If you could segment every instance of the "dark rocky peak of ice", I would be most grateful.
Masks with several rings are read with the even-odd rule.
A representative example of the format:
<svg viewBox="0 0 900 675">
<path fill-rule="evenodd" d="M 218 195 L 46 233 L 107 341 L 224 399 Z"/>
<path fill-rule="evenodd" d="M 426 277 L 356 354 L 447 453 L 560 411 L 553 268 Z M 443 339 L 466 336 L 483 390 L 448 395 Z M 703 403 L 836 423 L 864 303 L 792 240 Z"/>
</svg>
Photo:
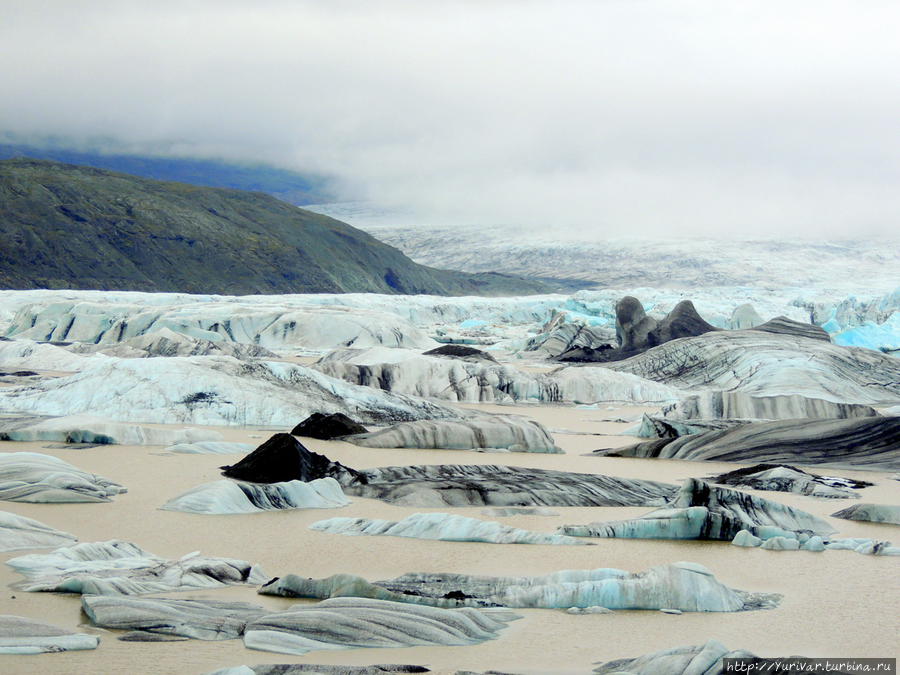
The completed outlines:
<svg viewBox="0 0 900 675">
<path fill-rule="evenodd" d="M 259 483 L 274 483 L 294 480 L 309 481 L 330 476 L 342 483 L 366 482 L 366 478 L 358 472 L 311 451 L 289 434 L 280 433 L 273 436 L 251 453 L 235 464 L 221 467 L 223 475 L 234 479 Z"/>
</svg>

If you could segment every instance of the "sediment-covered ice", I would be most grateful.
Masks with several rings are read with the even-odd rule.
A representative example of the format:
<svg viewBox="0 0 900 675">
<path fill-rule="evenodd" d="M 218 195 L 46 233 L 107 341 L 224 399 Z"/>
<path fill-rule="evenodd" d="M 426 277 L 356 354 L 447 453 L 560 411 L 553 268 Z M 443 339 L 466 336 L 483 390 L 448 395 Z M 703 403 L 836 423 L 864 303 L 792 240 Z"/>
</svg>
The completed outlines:
<svg viewBox="0 0 900 675">
<path fill-rule="evenodd" d="M 655 610 L 670 608 L 693 612 L 729 612 L 775 607 L 781 599 L 778 594 L 750 593 L 726 587 L 706 568 L 696 563 L 681 562 L 655 567 L 636 573 L 618 569 L 568 570 L 537 577 L 500 577 L 445 573 L 410 573 L 394 579 L 372 582 L 350 575 L 338 575 L 324 579 L 310 579 L 297 575 L 288 575 L 271 581 L 260 589 L 260 593 L 290 597 L 325 598 L 350 596 L 388 598 L 410 603 L 443 606 L 503 606 L 513 608 L 540 608 L 551 609 L 600 606 L 610 609 Z"/>
<path fill-rule="evenodd" d="M 859 497 L 855 490 L 873 485 L 872 483 L 845 478 L 812 474 L 795 467 L 784 465 L 760 464 L 707 478 L 711 482 L 756 490 L 789 492 L 817 497 L 842 499 Z"/>
<path fill-rule="evenodd" d="M 66 415 L 61 417 L 21 414 L 0 415 L 0 439 L 19 441 L 47 441 L 65 443 L 140 445 L 167 445 L 175 443 L 188 443 L 217 440 L 223 438 L 219 432 L 207 429 L 178 429 L 153 427 L 129 422 L 111 422 L 103 418 L 89 414 Z"/>
<path fill-rule="evenodd" d="M 435 403 L 349 384 L 302 366 L 272 361 L 245 362 L 229 357 L 197 356 L 160 359 L 121 359 L 110 357 L 97 362 L 74 375 L 41 382 L 27 387 L 0 388 L 0 409 L 22 413 L 44 415 L 68 415 L 88 413 L 108 420 L 150 423 L 190 423 L 204 425 L 273 425 L 290 427 L 313 412 L 343 412 L 364 421 L 404 421 L 427 418 L 459 418 L 460 413 Z"/>
<path fill-rule="evenodd" d="M 836 530 L 825 521 L 802 510 L 736 490 L 711 485 L 704 481 L 692 478 L 686 480 L 675 498 L 664 507 L 635 519 L 583 525 L 566 525 L 559 528 L 558 533 L 572 536 L 613 538 L 658 539 L 703 539 L 731 541 L 742 529 L 762 539 L 788 535 L 794 538 L 800 533 L 828 535 Z"/>
<path fill-rule="evenodd" d="M 510 517 L 523 515 L 552 517 L 560 515 L 559 512 L 550 509 L 539 507 L 489 507 L 481 510 L 481 514 L 491 517 Z"/>
<path fill-rule="evenodd" d="M 752 659 L 757 658 L 756 654 L 746 650 L 730 650 L 716 640 L 710 640 L 704 644 L 673 648 L 659 651 L 632 658 L 624 658 L 607 662 L 593 670 L 594 675 L 722 675 L 726 672 L 723 659 Z M 787 665 L 793 656 L 777 660 Z"/>
<path fill-rule="evenodd" d="M 107 502 L 113 496 L 127 491 L 124 487 L 106 478 L 80 470 L 65 461 L 49 455 L 28 452 L 0 453 L 0 500 L 20 502 L 47 503 Z"/>
<path fill-rule="evenodd" d="M 106 628 L 137 631 L 148 635 L 159 634 L 206 640 L 222 640 L 243 637 L 248 648 L 284 653 L 299 654 L 318 649 L 339 649 L 357 647 L 398 647 L 420 645 L 454 645 L 473 644 L 496 637 L 506 623 L 519 617 L 507 611 L 484 611 L 471 608 L 445 609 L 358 598 L 339 598 L 310 605 L 296 606 L 283 612 L 272 612 L 252 603 L 158 598 L 126 598 L 92 595 L 81 598 L 84 612 L 95 625 Z"/>
<path fill-rule="evenodd" d="M 609 402 L 655 403 L 676 401 L 683 393 L 678 389 L 629 374 L 598 368 L 561 367 L 549 373 L 525 372 L 510 365 L 479 361 L 468 361 L 423 355 L 408 351 L 372 349 L 368 350 L 339 350 L 323 357 L 314 367 L 329 375 L 353 383 L 387 391 L 434 399 L 465 402 L 503 402 L 516 401 L 593 403 L 598 401 Z"/>
<path fill-rule="evenodd" d="M 346 495 L 380 499 L 393 503 L 419 507 L 471 506 L 660 506 L 677 491 L 676 486 L 659 482 L 589 474 L 497 465 L 422 465 L 385 467 L 359 470 L 334 462 L 327 457 L 310 451 L 290 434 L 276 434 L 251 453 L 233 465 L 223 467 L 223 475 L 233 479 L 261 483 L 275 483 L 293 480 L 309 481 L 330 476 L 339 482 Z"/>
<path fill-rule="evenodd" d="M 31 340 L 9 340 L 0 342 L 0 363 L 5 370 L 22 370 L 76 372 L 90 363 L 102 360 L 102 356 L 89 359 L 83 356 L 72 353 L 61 347 L 49 344 L 38 343 Z"/>
<path fill-rule="evenodd" d="M 278 357 L 275 353 L 259 345 L 226 341 L 221 339 L 211 340 L 178 333 L 166 327 L 162 327 L 152 332 L 132 337 L 113 343 L 92 343 L 76 342 L 66 348 L 69 352 L 80 354 L 100 353 L 109 356 L 128 358 L 138 358 L 211 355 L 228 356 L 243 360 Z"/>
<path fill-rule="evenodd" d="M 166 510 L 202 514 L 241 514 L 283 509 L 324 508 L 337 508 L 350 504 L 334 478 L 322 478 L 308 482 L 296 480 L 287 482 L 263 484 L 226 480 L 220 480 L 200 485 L 169 501 L 160 508 Z"/>
<path fill-rule="evenodd" d="M 377 664 L 365 666 L 310 664 L 259 664 L 252 666 L 244 665 L 221 669 L 207 674 L 208 675 L 301 675 L 305 674 L 320 675 L 382 675 L 432 672 L 424 666 L 401 664 Z"/>
<path fill-rule="evenodd" d="M 329 440 L 355 434 L 367 433 L 368 429 L 342 413 L 323 414 L 318 412 L 311 415 L 296 425 L 291 431 L 291 435 L 309 437 L 324 440 Z"/>
<path fill-rule="evenodd" d="M 806 465 L 826 465 L 859 469 L 892 471 L 900 469 L 900 417 L 867 417 L 851 419 L 784 420 L 769 422 L 756 422 L 727 429 L 644 442 L 624 448 L 598 453 L 610 456 L 657 458 L 704 461 L 783 463 Z"/>
<path fill-rule="evenodd" d="M 828 400 L 797 395 L 763 396 L 754 396 L 742 391 L 708 391 L 689 396 L 676 403 L 663 408 L 662 414 L 665 419 L 686 420 L 743 419 L 769 420 L 815 418 L 839 418 L 874 417 L 879 413 L 869 405 L 835 402 Z"/>
<path fill-rule="evenodd" d="M 360 598 L 334 598 L 312 605 L 266 615 L 250 622 L 244 631 L 244 643 L 247 648 L 290 654 L 302 654 L 312 650 L 363 647 L 400 647 L 420 645 L 448 646 L 477 644 L 497 637 L 508 621 L 519 617 L 509 612 L 489 612 L 471 608 L 447 609 Z"/>
<path fill-rule="evenodd" d="M 199 441 L 201 442 L 181 443 L 171 445 L 165 448 L 165 452 L 170 452 L 178 454 L 233 454 L 250 452 L 254 449 L 253 445 L 245 443 L 235 442 L 213 441 Z"/>
<path fill-rule="evenodd" d="M 505 339 L 527 335 L 561 315 L 566 323 L 595 327 L 613 326 L 616 302 L 625 294 L 637 293 L 648 315 L 660 319 L 686 297 L 683 291 L 634 287 L 646 283 L 646 267 L 629 284 L 609 283 L 605 289 L 572 294 L 505 298 L 471 297 L 406 296 L 367 294 L 324 294 L 233 297 L 183 294 L 80 291 L 3 291 L 0 297 L 0 334 L 66 341 L 113 343 L 164 329 L 204 339 L 258 344 L 270 349 L 327 349 L 351 344 L 356 347 L 384 345 L 426 349 L 424 333 L 465 334 L 477 326 Z M 847 297 L 846 291 L 826 291 L 797 287 L 776 291 L 746 286 L 706 286 L 692 290 L 690 296 L 701 316 L 717 327 L 728 328 L 736 308 L 749 302 L 762 320 L 784 314 L 795 321 L 813 321 L 834 335 L 869 322 L 882 327 L 900 307 L 900 292 L 874 297 Z M 570 249 L 564 262 L 569 265 L 585 253 Z M 771 266 L 771 249 L 757 263 Z M 885 267 L 882 259 L 869 265 L 874 269 Z M 594 265 L 600 252 L 591 255 Z M 827 283 L 833 289 L 833 274 Z M 692 254 L 697 242 L 691 242 Z"/>
<path fill-rule="evenodd" d="M 379 431 L 347 437 L 347 441 L 357 445 L 375 448 L 410 448 L 467 450 L 472 449 L 501 449 L 513 452 L 525 452 L 558 454 L 563 452 L 558 448 L 549 432 L 538 422 L 519 416 L 483 415 L 464 420 L 424 420 L 400 423 Z"/>
<path fill-rule="evenodd" d="M 26 591 L 42 591 L 100 595 L 132 595 L 198 589 L 211 589 L 233 584 L 258 584 L 268 580 L 267 575 L 259 568 L 246 561 L 202 556 L 197 552 L 186 555 L 177 560 L 165 560 L 129 542 L 112 540 L 104 542 L 88 542 L 60 548 L 50 553 L 25 555 L 8 560 L 7 564 L 27 579 L 16 585 Z"/>
<path fill-rule="evenodd" d="M 365 295 L 354 296 L 360 300 L 354 307 L 342 306 L 340 302 L 328 303 L 328 296 L 255 296 L 237 297 L 192 295 L 165 293 L 110 293 L 67 291 L 63 292 L 23 292 L 7 294 L 3 299 L 15 312 L 5 330 L 5 336 L 44 341 L 61 341 L 112 344 L 165 329 L 202 340 L 239 342 L 271 349 L 295 348 L 326 349 L 353 344 L 364 347 L 383 344 L 398 347 L 428 348 L 437 344 L 415 327 L 395 313 L 373 309 L 374 302 L 365 303 Z"/>
<path fill-rule="evenodd" d="M 865 503 L 855 504 L 851 506 L 832 514 L 833 517 L 850 520 L 865 521 L 879 523 L 887 523 L 895 525 L 900 525 L 900 506 L 892 505 Z"/>
<path fill-rule="evenodd" d="M 398 521 L 378 519 L 340 517 L 313 523 L 310 529 L 329 533 L 347 535 L 392 536 L 421 539 L 463 542 L 480 542 L 498 544 L 522 544 L 577 545 L 587 543 L 573 537 L 542 533 L 506 526 L 499 523 L 447 513 L 417 513 Z"/>
<path fill-rule="evenodd" d="M 78 539 L 73 535 L 57 530 L 36 520 L 8 512 L 0 511 L 0 552 L 28 549 L 51 548 L 74 543 Z"/>
<path fill-rule="evenodd" d="M 419 507 L 476 506 L 657 506 L 662 504 L 678 490 L 674 485 L 646 480 L 498 465 L 422 465 L 385 467 L 361 471 L 366 483 L 343 482 L 345 494 L 378 499 L 399 505 Z"/>
<path fill-rule="evenodd" d="M 0 654 L 17 654 L 22 655 L 96 649 L 100 640 L 97 636 L 80 633 L 29 618 L 11 615 L 0 615 Z"/>
<path fill-rule="evenodd" d="M 280 433 L 272 436 L 249 454 L 234 464 L 221 467 L 224 475 L 235 480 L 269 484 L 297 481 L 307 482 L 325 478 L 333 478 L 343 485 L 348 485 L 358 482 L 365 482 L 365 478 L 357 471 L 339 463 L 331 461 L 328 457 L 312 452 L 290 434 Z"/>
<path fill-rule="evenodd" d="M 754 330 L 712 332 L 700 336 L 671 341 L 624 361 L 604 365 L 609 368 L 684 389 L 738 390 L 754 396 L 798 395 L 840 403 L 887 404 L 900 400 L 900 359 L 866 349 L 839 346 L 824 341 Z"/>
<path fill-rule="evenodd" d="M 138 598 L 103 595 L 83 595 L 81 608 L 93 624 L 103 628 L 136 631 L 153 635 L 169 635 L 204 640 L 216 640 L 237 639 L 242 635 L 248 622 L 267 613 L 264 608 L 250 603 L 207 600 L 152 598 Z"/>
</svg>

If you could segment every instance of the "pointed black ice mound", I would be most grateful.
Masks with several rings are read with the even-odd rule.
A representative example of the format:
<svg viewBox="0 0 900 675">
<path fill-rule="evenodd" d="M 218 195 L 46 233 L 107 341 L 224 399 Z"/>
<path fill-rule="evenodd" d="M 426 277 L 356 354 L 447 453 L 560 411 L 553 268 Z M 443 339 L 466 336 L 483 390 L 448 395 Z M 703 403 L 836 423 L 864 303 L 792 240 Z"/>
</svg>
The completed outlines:
<svg viewBox="0 0 900 675">
<path fill-rule="evenodd" d="M 222 474 L 233 479 L 258 483 L 273 483 L 297 480 L 308 482 L 319 478 L 330 477 L 334 478 L 344 486 L 355 482 L 366 483 L 365 477 L 355 470 L 331 461 L 327 457 L 310 451 L 287 432 L 274 435 L 259 447 L 236 464 L 222 467 Z"/>
<path fill-rule="evenodd" d="M 293 428 L 290 435 L 308 437 L 323 440 L 327 440 L 355 434 L 367 433 L 368 429 L 342 413 L 324 414 L 316 412 L 311 415 Z"/>
</svg>

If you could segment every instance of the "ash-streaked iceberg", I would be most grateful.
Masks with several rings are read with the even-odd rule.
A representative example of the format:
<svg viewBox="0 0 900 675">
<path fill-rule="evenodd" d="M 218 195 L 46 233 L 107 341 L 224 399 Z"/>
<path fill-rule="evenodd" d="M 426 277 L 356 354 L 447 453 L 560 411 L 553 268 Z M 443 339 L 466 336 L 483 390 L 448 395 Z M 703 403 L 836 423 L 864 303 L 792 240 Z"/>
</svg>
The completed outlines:
<svg viewBox="0 0 900 675">
<path fill-rule="evenodd" d="M 111 540 L 104 542 L 87 542 L 59 548 L 50 553 L 25 555 L 8 560 L 6 564 L 25 577 L 25 581 L 17 583 L 16 587 L 29 592 L 56 592 L 97 595 L 133 595 L 187 590 L 212 589 L 234 584 L 260 584 L 269 578 L 259 567 L 242 560 L 201 556 L 198 552 L 188 554 L 177 560 L 166 560 L 144 550 L 130 542 Z"/>
<path fill-rule="evenodd" d="M 104 477 L 83 471 L 65 461 L 49 455 L 30 452 L 0 453 L 0 500 L 20 502 L 47 503 L 109 502 L 111 497 L 127 491 L 124 487 Z"/>
<path fill-rule="evenodd" d="M 488 576 L 448 573 L 409 573 L 394 579 L 373 582 L 351 575 L 337 575 L 324 579 L 311 579 L 296 575 L 287 575 L 271 581 L 260 589 L 261 594 L 306 598 L 365 597 L 445 607 L 457 606 L 562 609 L 600 606 L 615 610 L 656 610 L 668 608 L 692 612 L 729 612 L 772 608 L 779 604 L 781 595 L 741 591 L 724 586 L 705 566 L 690 562 L 677 562 L 634 573 L 619 569 L 567 570 L 537 577 Z"/>
<path fill-rule="evenodd" d="M 853 469 L 895 471 L 900 469 L 900 417 L 864 417 L 866 418 L 786 420 L 750 423 L 731 428 L 645 442 L 619 449 L 596 452 L 608 456 L 657 458 L 696 461 L 713 461 L 763 463 L 786 463 L 804 465 L 823 465 Z"/>
<path fill-rule="evenodd" d="M 721 331 L 668 342 L 624 361 L 604 364 L 609 368 L 684 389 L 738 390 L 756 396 L 800 395 L 840 403 L 889 404 L 900 400 L 900 359 L 866 349 L 838 346 L 825 341 L 755 330 Z"/>
<path fill-rule="evenodd" d="M 131 445 L 166 445 L 220 440 L 222 436 L 219 432 L 207 429 L 157 427 L 135 423 L 115 422 L 90 414 L 65 415 L 60 417 L 36 415 L 0 415 L 0 439 L 19 441 L 46 441 L 62 443 L 80 443 L 100 445 L 110 444 Z"/>
<path fill-rule="evenodd" d="M 862 503 L 860 504 L 855 504 L 832 514 L 833 517 L 850 520 L 862 521 L 900 525 L 900 506 L 896 505 L 875 504 L 869 503 Z"/>
<path fill-rule="evenodd" d="M 797 537 L 800 533 L 826 535 L 833 533 L 835 529 L 825 521 L 804 511 L 783 504 L 735 490 L 711 485 L 699 479 L 687 479 L 676 497 L 666 506 L 635 519 L 583 525 L 566 525 L 559 528 L 559 533 L 571 536 L 613 538 L 654 539 L 703 539 L 731 541 L 742 529 L 764 540 L 778 536 Z"/>
<path fill-rule="evenodd" d="M 587 543 L 574 537 L 536 532 L 508 526 L 495 522 L 446 513 L 417 513 L 398 521 L 378 519 L 339 517 L 316 522 L 310 525 L 310 529 L 329 533 L 346 535 L 391 536 L 453 542 L 477 542 L 501 544 L 581 545 Z"/>
<path fill-rule="evenodd" d="M 349 500 L 345 497 L 338 482 L 332 478 L 328 477 L 306 482 L 296 480 L 278 483 L 250 483 L 241 481 L 221 480 L 203 484 L 167 502 L 160 509 L 201 514 L 242 514 L 284 509 L 325 508 L 338 508 L 349 504 Z"/>
<path fill-rule="evenodd" d="M 313 412 L 343 412 L 367 422 L 391 422 L 421 419 L 456 419 L 462 416 L 459 412 L 433 402 L 352 385 L 299 365 L 273 361 L 247 362 L 224 356 L 195 356 L 158 359 L 122 359 L 111 357 L 98 361 L 74 375 L 40 382 L 30 386 L 0 388 L 0 407 L 6 411 L 40 415 L 69 415 L 86 413 L 115 421 L 169 424 L 184 423 L 203 425 L 271 425 L 289 428 Z"/>
<path fill-rule="evenodd" d="M 100 638 L 96 636 L 77 632 L 25 617 L 10 615 L 0 615 L 0 654 L 17 654 L 22 655 L 84 650 L 91 650 L 97 648 Z"/>
<path fill-rule="evenodd" d="M 74 543 L 78 539 L 73 535 L 57 530 L 36 520 L 8 512 L 0 511 L 0 552 L 28 549 L 51 548 Z"/>
<path fill-rule="evenodd" d="M 509 621 L 520 618 L 510 612 L 491 612 L 472 608 L 448 609 L 361 598 L 334 598 L 315 604 L 263 616 L 248 623 L 244 632 L 244 643 L 247 648 L 290 654 L 303 654 L 312 650 L 363 647 L 400 647 L 422 645 L 450 646 L 475 644 L 496 638 Z"/>
<path fill-rule="evenodd" d="M 598 368 L 561 367 L 549 373 L 528 372 L 509 365 L 476 360 L 472 361 L 424 355 L 406 350 L 387 350 L 379 348 L 366 350 L 338 350 L 323 357 L 314 367 L 326 374 L 352 383 L 392 392 L 440 400 L 467 402 L 502 402 L 525 401 L 556 403 L 568 402 L 581 403 L 609 402 L 654 403 L 673 402 L 685 394 L 678 389 L 627 373 Z"/>
<path fill-rule="evenodd" d="M 379 431 L 346 437 L 347 441 L 360 446 L 376 448 L 406 448 L 472 450 L 505 450 L 517 452 L 560 454 L 562 450 L 557 446 L 549 432 L 539 423 L 524 417 L 505 415 L 480 415 L 464 420 L 422 420 L 397 424 Z"/>
</svg>

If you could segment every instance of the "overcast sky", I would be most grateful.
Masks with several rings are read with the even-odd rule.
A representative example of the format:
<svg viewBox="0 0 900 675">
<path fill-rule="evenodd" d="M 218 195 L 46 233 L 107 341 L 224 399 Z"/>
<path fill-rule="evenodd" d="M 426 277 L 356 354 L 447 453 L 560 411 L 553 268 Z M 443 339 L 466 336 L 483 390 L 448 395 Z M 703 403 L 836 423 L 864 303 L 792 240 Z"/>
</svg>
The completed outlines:
<svg viewBox="0 0 900 675">
<path fill-rule="evenodd" d="M 613 0 L 586 2 L 469 1 L 169 2 L 0 0 L 0 134 L 59 135 L 78 143 L 105 136 L 120 147 L 143 152 L 259 161 L 338 176 L 348 196 L 412 208 L 425 221 L 557 226 L 597 236 L 639 232 L 844 235 L 891 233 L 900 228 L 900 4 L 894 0 L 661 1 Z"/>
</svg>

